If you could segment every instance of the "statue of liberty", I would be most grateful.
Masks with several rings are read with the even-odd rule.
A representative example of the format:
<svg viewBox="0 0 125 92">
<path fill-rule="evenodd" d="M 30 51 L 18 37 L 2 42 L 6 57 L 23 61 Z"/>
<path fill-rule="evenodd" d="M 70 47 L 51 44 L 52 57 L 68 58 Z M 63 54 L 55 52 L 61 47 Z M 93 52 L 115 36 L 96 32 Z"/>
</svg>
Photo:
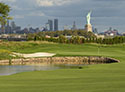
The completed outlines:
<svg viewBox="0 0 125 92">
<path fill-rule="evenodd" d="M 87 23 L 85 26 L 85 30 L 89 32 L 92 32 L 92 26 L 90 22 L 91 20 L 91 15 L 92 11 L 90 11 L 87 15 L 86 17 Z"/>
<path fill-rule="evenodd" d="M 90 23 L 91 17 L 91 15 L 92 11 L 91 11 L 87 14 L 86 18 L 87 16 L 87 24 L 92 24 Z"/>
</svg>

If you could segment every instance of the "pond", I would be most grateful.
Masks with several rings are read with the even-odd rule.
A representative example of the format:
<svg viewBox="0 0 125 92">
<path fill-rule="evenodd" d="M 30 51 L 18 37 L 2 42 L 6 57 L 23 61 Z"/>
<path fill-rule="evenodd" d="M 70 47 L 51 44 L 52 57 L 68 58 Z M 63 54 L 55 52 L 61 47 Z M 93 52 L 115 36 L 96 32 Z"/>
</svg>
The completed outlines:
<svg viewBox="0 0 125 92">
<path fill-rule="evenodd" d="M 49 70 L 64 69 L 79 68 L 83 65 L 50 65 L 46 66 L 36 65 L 2 65 L 4 66 L 0 65 L 0 76 L 6 75 L 10 75 L 22 72 L 35 71 L 42 71 Z"/>
</svg>

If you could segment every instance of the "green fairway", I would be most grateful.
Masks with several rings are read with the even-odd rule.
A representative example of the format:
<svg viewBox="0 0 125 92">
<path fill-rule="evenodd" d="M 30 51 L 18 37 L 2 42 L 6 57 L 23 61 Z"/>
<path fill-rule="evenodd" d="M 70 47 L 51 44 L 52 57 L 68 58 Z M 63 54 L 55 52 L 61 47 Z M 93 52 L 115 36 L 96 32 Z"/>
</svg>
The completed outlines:
<svg viewBox="0 0 125 92">
<path fill-rule="evenodd" d="M 77 45 L 69 44 L 61 44 L 49 43 L 29 42 L 6 42 L 1 44 L 0 45 L 0 51 L 7 50 L 5 51 L 11 52 L 28 53 L 41 52 L 45 52 L 56 53 L 58 57 L 59 56 L 102 56 L 111 57 L 117 59 L 121 61 L 120 63 L 108 64 L 97 65 L 83 66 L 83 69 L 63 69 L 48 71 L 42 71 L 26 72 L 12 75 L 8 76 L 0 76 L 0 92 L 125 92 L 125 44 L 115 45 L 108 45 L 88 44 Z M 1 55 L 0 57 L 2 57 L 2 53 Z"/>
</svg>

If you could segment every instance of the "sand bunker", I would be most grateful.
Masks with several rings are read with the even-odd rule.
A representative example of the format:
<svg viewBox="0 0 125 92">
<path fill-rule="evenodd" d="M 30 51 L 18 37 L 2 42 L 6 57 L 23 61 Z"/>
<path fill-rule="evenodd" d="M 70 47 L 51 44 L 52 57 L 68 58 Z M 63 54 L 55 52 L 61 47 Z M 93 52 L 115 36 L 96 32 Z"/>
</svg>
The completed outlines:
<svg viewBox="0 0 125 92">
<path fill-rule="evenodd" d="M 21 57 L 27 58 L 40 57 L 51 57 L 57 54 L 49 53 L 44 53 L 40 52 L 38 53 L 26 54 L 16 53 L 12 53 Z"/>
</svg>

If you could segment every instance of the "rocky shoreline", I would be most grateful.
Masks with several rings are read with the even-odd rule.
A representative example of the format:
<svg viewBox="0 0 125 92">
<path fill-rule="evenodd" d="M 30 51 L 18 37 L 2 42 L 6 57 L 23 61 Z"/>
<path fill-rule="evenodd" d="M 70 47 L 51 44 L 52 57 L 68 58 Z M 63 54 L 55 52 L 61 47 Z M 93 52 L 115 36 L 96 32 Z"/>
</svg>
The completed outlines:
<svg viewBox="0 0 125 92">
<path fill-rule="evenodd" d="M 46 65 L 51 64 L 101 64 L 114 63 L 118 63 L 121 61 L 112 58 L 102 57 L 93 57 L 95 56 L 91 57 L 93 56 L 88 57 L 84 57 L 84 56 L 82 57 L 52 57 L 38 58 L 34 58 L 20 59 L 5 60 L 0 60 L 0 65 L 28 65 L 37 64 L 41 64 L 45 65 L 46 63 Z"/>
</svg>

